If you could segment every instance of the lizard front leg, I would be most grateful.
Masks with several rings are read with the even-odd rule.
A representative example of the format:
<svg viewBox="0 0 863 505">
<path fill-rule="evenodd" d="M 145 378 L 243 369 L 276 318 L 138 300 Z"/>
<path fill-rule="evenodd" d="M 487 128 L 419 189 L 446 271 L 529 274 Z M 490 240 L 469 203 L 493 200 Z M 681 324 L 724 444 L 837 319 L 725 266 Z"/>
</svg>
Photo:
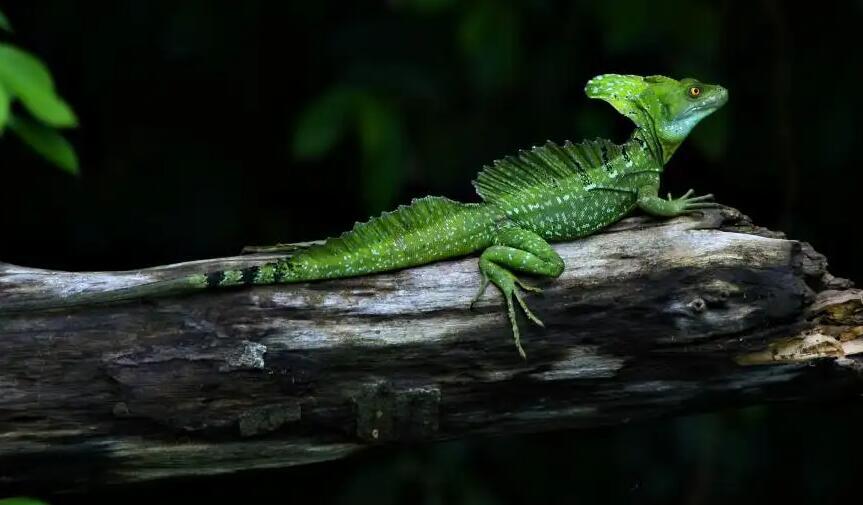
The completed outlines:
<svg viewBox="0 0 863 505">
<path fill-rule="evenodd" d="M 540 289 L 525 284 L 514 275 L 511 270 L 516 270 L 532 274 L 554 277 L 560 276 L 564 269 L 564 261 L 544 239 L 535 233 L 521 228 L 512 227 L 501 230 L 495 239 L 495 244 L 487 248 L 480 257 L 479 266 L 483 281 L 479 291 L 472 301 L 471 306 L 482 295 L 489 283 L 495 284 L 501 291 L 507 303 L 507 310 L 513 333 L 515 344 L 520 355 L 524 358 L 526 355 L 520 341 L 520 333 L 517 324 L 513 297 L 531 321 L 543 327 L 543 324 L 529 309 L 522 298 L 521 290 L 538 292 Z"/>
<path fill-rule="evenodd" d="M 650 185 L 638 189 L 637 206 L 645 212 L 651 215 L 659 217 L 674 217 L 701 209 L 718 207 L 716 206 L 720 205 L 712 201 L 714 195 L 710 194 L 692 197 L 691 195 L 695 192 L 691 189 L 679 198 L 673 199 L 669 192 L 667 200 L 658 196 L 658 186 Z"/>
</svg>

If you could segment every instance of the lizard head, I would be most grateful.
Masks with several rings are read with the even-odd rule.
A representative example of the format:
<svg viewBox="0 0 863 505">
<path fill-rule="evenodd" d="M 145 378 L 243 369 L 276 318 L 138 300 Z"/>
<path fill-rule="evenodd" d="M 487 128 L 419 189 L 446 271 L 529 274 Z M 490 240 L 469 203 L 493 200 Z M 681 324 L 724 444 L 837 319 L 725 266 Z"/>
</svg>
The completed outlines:
<svg viewBox="0 0 863 505">
<path fill-rule="evenodd" d="M 699 122 L 726 103 L 728 96 L 727 90 L 719 85 L 707 84 L 691 78 L 677 80 L 663 76 L 652 76 L 644 77 L 632 75 L 604 74 L 591 79 L 587 84 L 585 90 L 589 97 L 607 101 L 621 113 L 629 118 L 640 128 L 650 130 L 655 134 L 666 149 L 666 156 L 669 156 Z"/>
</svg>

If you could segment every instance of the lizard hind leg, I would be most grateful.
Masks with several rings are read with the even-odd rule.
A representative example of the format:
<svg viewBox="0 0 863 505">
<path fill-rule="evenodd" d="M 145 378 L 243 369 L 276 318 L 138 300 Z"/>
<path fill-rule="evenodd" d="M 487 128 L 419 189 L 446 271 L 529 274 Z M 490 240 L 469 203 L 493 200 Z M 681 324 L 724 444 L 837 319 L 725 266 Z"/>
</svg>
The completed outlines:
<svg viewBox="0 0 863 505">
<path fill-rule="evenodd" d="M 496 237 L 495 244 L 484 251 L 479 262 L 480 271 L 483 277 L 481 289 L 474 301 L 480 296 L 489 282 L 498 287 L 504 296 L 507 306 L 507 312 L 512 328 L 515 344 L 520 355 L 524 358 L 526 354 L 521 344 L 520 335 L 515 312 L 515 302 L 519 305 L 527 317 L 537 325 L 544 326 L 541 320 L 532 313 L 522 297 L 522 291 L 541 292 L 541 289 L 525 284 L 512 273 L 510 269 L 537 275 L 556 277 L 562 273 L 564 266 L 562 259 L 541 237 L 530 231 L 519 228 L 507 228 Z"/>
</svg>

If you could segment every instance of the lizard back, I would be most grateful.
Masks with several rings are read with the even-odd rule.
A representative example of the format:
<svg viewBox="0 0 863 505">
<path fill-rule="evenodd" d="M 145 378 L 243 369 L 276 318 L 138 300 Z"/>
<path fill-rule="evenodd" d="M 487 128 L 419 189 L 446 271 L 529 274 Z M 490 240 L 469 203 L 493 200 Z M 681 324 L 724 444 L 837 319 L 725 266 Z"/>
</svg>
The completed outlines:
<svg viewBox="0 0 863 505">
<path fill-rule="evenodd" d="M 545 144 L 496 161 L 490 166 L 486 166 L 474 182 L 477 191 L 484 200 L 499 207 L 511 221 L 538 234 L 547 240 L 565 240 L 585 236 L 618 220 L 634 209 L 636 202 L 636 187 L 658 180 L 661 165 L 656 162 L 649 143 L 637 135 L 621 146 L 601 138 L 576 144 L 567 141 L 562 146 L 550 141 Z"/>
</svg>

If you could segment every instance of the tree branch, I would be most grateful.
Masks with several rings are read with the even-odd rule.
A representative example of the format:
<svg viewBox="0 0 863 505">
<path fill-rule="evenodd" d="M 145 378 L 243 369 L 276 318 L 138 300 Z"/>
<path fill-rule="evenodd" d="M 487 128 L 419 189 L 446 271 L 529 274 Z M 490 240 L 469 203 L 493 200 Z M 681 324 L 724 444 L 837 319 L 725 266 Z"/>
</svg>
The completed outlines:
<svg viewBox="0 0 863 505">
<path fill-rule="evenodd" d="M 515 351 L 499 293 L 490 289 L 471 312 L 467 307 L 479 283 L 475 257 L 392 273 L 345 280 L 233 290 L 72 310 L 0 316 L 0 483 L 26 482 L 61 487 L 88 482 L 122 482 L 300 464 L 340 457 L 370 444 L 590 426 L 767 401 L 832 397 L 860 392 L 859 363 L 852 355 L 863 350 L 863 305 L 860 292 L 826 272 L 826 260 L 807 245 L 754 226 L 733 208 L 665 221 L 630 217 L 605 233 L 556 247 L 568 266 L 559 280 L 537 280 L 546 293 L 526 300 L 547 325 L 543 330 L 521 321 L 528 358 L 523 361 Z M 27 299 L 49 299 L 80 291 L 96 291 L 222 268 L 254 265 L 274 256 L 253 255 L 159 267 L 131 272 L 81 273 L 53 272 L 0 264 L 0 304 Z"/>
</svg>

